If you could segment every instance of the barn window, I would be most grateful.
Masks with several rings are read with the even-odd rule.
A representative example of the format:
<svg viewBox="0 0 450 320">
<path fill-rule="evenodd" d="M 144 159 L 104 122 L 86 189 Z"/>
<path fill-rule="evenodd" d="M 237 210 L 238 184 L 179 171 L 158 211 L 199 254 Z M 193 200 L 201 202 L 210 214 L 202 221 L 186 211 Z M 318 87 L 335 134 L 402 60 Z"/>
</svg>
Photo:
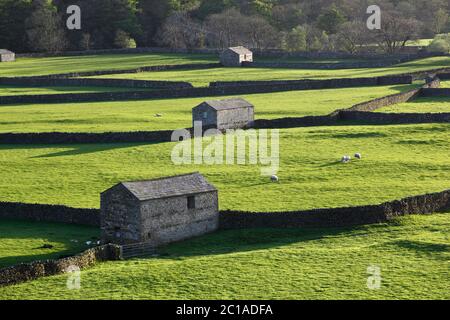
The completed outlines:
<svg viewBox="0 0 450 320">
<path fill-rule="evenodd" d="M 187 199 L 187 203 L 188 209 L 195 209 L 196 205 L 195 207 L 196 204 L 195 203 L 195 196 L 189 196 Z"/>
<path fill-rule="evenodd" d="M 208 117 L 208 113 L 207 112 L 203 112 L 203 119 L 207 119 Z"/>
</svg>

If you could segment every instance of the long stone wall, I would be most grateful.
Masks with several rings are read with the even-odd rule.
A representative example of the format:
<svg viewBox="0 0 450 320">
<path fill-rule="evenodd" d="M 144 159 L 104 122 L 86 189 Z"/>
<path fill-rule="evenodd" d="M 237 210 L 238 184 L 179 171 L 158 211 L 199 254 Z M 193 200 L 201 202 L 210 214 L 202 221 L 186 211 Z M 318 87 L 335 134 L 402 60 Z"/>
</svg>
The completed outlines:
<svg viewBox="0 0 450 320">
<path fill-rule="evenodd" d="M 450 123 L 450 113 L 380 113 L 357 111 L 341 111 L 339 114 L 339 120 L 343 121 L 356 122 L 360 124 L 392 125 L 393 124 L 409 124 L 432 123 Z"/>
<path fill-rule="evenodd" d="M 220 229 L 248 228 L 279 228 L 302 227 L 335 227 L 360 225 L 384 222 L 398 216 L 414 214 L 430 214 L 450 210 L 450 190 L 436 193 L 414 196 L 375 205 L 308 210 L 287 212 L 260 212 L 220 211 Z M 96 226 L 100 225 L 99 217 L 100 209 L 81 209 L 59 206 L 7 203 L 0 203 L 0 218 L 69 223 Z M 83 220 L 89 215 L 87 223 L 79 223 Z M 8 206 L 15 207 L 15 211 L 7 210 Z M 53 214 L 47 214 L 51 210 Z"/>
<path fill-rule="evenodd" d="M 0 77 L 0 85 L 15 85 L 20 86 L 43 87 L 47 86 L 58 87 L 72 86 L 75 87 L 112 87 L 135 88 L 162 89 L 175 89 L 192 88 L 193 86 L 189 82 L 161 81 L 135 80 L 129 79 L 102 79 L 80 78 L 44 78 L 26 77 L 10 78 Z"/>
<path fill-rule="evenodd" d="M 121 250 L 119 246 L 110 244 L 90 249 L 78 255 L 70 257 L 54 260 L 37 261 L 30 263 L 26 263 L 0 269 L 0 287 L 4 286 L 13 285 L 37 279 L 43 277 L 51 276 L 71 272 L 70 268 L 76 267 L 81 270 L 92 266 L 99 262 L 121 260 Z"/>
<path fill-rule="evenodd" d="M 422 95 L 424 97 L 450 97 L 450 88 L 429 88 L 427 89 L 422 90 L 421 96 Z"/>
<path fill-rule="evenodd" d="M 412 78 L 408 76 L 386 76 L 388 77 L 338 79 L 322 80 L 307 80 L 277 81 L 218 83 L 212 83 L 210 87 L 192 88 L 188 88 L 172 90 L 138 91 L 126 92 L 112 92 L 90 93 L 32 95 L 10 96 L 0 96 L 0 105 L 12 104 L 43 103 L 97 102 L 98 101 L 119 101 L 176 98 L 202 97 L 247 94 L 264 93 L 319 89 L 342 88 L 366 86 L 408 84 L 412 83 Z"/>
<path fill-rule="evenodd" d="M 430 88 L 438 88 L 440 85 L 440 78 L 435 77 L 428 81 L 425 85 L 420 88 L 414 89 L 409 91 L 391 95 L 375 99 L 352 106 L 351 108 L 345 109 L 345 111 L 365 111 L 369 112 L 388 106 L 401 103 L 407 102 L 423 94 L 422 93 L 423 89 Z"/>
<path fill-rule="evenodd" d="M 74 224 L 93 226 L 99 226 L 100 222 L 99 210 L 95 209 L 91 209 L 73 208 L 65 206 L 40 204 L 31 204 L 11 202 L 0 202 L 0 218 L 5 219 L 18 219 L 34 221 L 41 221 Z"/>
<path fill-rule="evenodd" d="M 210 87 L 214 88 L 218 87 L 222 88 L 235 87 L 243 87 L 250 88 L 260 86 L 280 86 L 293 87 L 297 90 L 308 90 L 319 89 L 340 88 L 354 87 L 367 86 L 388 85 L 405 84 L 411 84 L 413 80 L 411 76 L 407 75 L 396 75 L 394 76 L 371 77 L 357 78 L 340 78 L 320 80 L 303 79 L 301 80 L 283 80 L 261 81 L 219 81 L 210 83 Z"/>
<path fill-rule="evenodd" d="M 368 68 L 380 68 L 389 67 L 398 64 L 410 61 L 416 58 L 399 58 L 397 59 L 376 60 L 362 61 L 357 61 L 330 63 L 325 63 L 305 62 L 301 63 L 297 62 L 243 62 L 242 66 L 249 68 L 277 68 L 298 69 L 321 70 L 355 69 Z"/>
<path fill-rule="evenodd" d="M 429 214 L 447 211 L 450 209 L 450 189 L 439 193 L 416 196 L 394 201 L 388 202 L 378 205 L 363 206 L 342 208 L 320 209 L 315 210 L 291 212 L 272 212 L 258 213 L 234 211 L 225 211 L 220 213 L 220 229 L 227 229 L 270 228 L 288 228 L 311 227 L 341 227 L 380 223 L 388 221 L 399 216 L 415 214 Z"/>
</svg>

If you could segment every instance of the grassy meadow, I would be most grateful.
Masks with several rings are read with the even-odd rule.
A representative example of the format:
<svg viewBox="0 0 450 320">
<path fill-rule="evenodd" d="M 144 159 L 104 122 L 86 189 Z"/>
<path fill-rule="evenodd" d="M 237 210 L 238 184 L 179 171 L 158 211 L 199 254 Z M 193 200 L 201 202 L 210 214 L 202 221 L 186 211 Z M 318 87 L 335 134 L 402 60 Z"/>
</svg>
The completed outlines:
<svg viewBox="0 0 450 320">
<path fill-rule="evenodd" d="M 203 101 L 220 99 L 228 97 L 208 97 L 201 98 L 163 99 L 158 100 L 81 103 L 16 105 L 10 106 L 0 105 L 0 132 L 105 132 L 166 130 L 184 128 L 192 126 L 192 109 Z M 256 108 L 256 118 L 261 119 L 270 119 L 286 117 L 297 117 L 328 114 L 338 109 L 350 107 L 354 104 L 391 94 L 406 91 L 418 85 L 399 85 L 401 86 L 368 87 L 324 90 L 296 91 L 266 94 L 250 94 L 241 96 L 254 104 Z M 163 117 L 155 117 L 156 113 Z"/>
<path fill-rule="evenodd" d="M 211 63 L 218 62 L 218 58 L 214 55 L 188 54 L 168 54 L 170 53 L 158 54 L 153 53 L 149 54 L 120 54 L 75 56 L 57 57 L 35 58 L 18 58 L 16 62 L 0 64 L 0 77 L 37 76 L 53 74 L 83 72 L 91 71 L 114 70 L 121 70 L 137 68 L 146 66 L 167 65 L 173 65 L 199 63 Z"/>
<path fill-rule="evenodd" d="M 119 182 L 147 179 L 199 171 L 219 190 L 220 208 L 249 211 L 282 211 L 376 204 L 409 196 L 449 189 L 450 124 L 382 125 L 374 126 L 345 123 L 339 126 L 280 129 L 279 183 L 272 183 L 260 171 L 268 165 L 174 164 L 171 157 L 176 143 L 133 143 L 50 145 L 0 145 L 0 201 L 53 204 L 84 208 L 99 208 L 99 193 Z M 402 217 L 388 223 L 350 228 L 304 229 L 269 229 L 222 231 L 162 248 L 157 256 L 100 264 L 81 272 L 81 290 L 67 290 L 67 275 L 54 276 L 0 289 L 0 300 L 13 299 L 450 299 L 449 283 L 450 213 L 440 213 L 435 215 Z M 191 109 L 203 101 L 222 97 L 86 103 L 0 105 L 0 132 L 104 132 L 169 130 L 191 126 Z M 98 228 L 39 222 L 0 220 L 0 268 L 18 263 L 65 256 L 86 250 L 86 241 L 98 239 Z M 445 67 L 450 67 L 450 57 L 435 57 L 386 68 L 349 70 L 302 70 L 245 68 L 150 72 L 107 76 L 113 78 L 188 81 L 199 87 L 214 81 L 357 77 L 377 76 Z M 417 87 L 419 83 L 411 85 L 304 91 L 241 95 L 255 105 L 257 119 L 323 115 L 362 102 Z M 43 58 L 20 58 L 14 63 L 0 64 L 0 76 L 26 76 L 113 69 L 123 69 L 154 65 L 217 62 L 215 55 L 130 54 Z M 54 87 L 38 88 L 0 86 L 0 95 L 51 94 L 62 92 L 93 92 L 127 90 L 115 88 Z M 385 112 L 426 112 L 445 112 L 450 100 L 421 98 L 416 101 L 378 110 Z M 369 266 L 381 267 L 382 286 L 377 290 L 367 288 Z M 362 153 L 362 159 L 345 164 L 340 162 L 342 156 Z M 203 138 L 203 146 L 208 147 L 215 138 Z M 183 145 L 190 146 L 199 140 L 191 140 Z"/>
<path fill-rule="evenodd" d="M 374 204 L 407 196 L 440 191 L 448 188 L 450 184 L 448 153 L 450 154 L 449 135 L 449 124 L 428 124 L 424 125 L 378 126 L 345 126 L 286 129 L 280 131 L 280 147 L 279 184 L 271 184 L 269 178 L 261 176 L 260 166 L 250 165 L 173 165 L 171 156 L 175 143 L 145 144 L 36 145 L 0 145 L 0 169 L 2 173 L 0 188 L 0 200 L 60 204 L 78 207 L 99 207 L 99 193 L 121 181 L 139 180 L 199 171 L 220 190 L 220 209 L 233 209 L 253 211 L 276 211 Z M 364 160 L 344 164 L 340 163 L 341 156 L 348 154 L 352 155 L 361 152 Z M 211 143 L 204 141 L 205 148 Z"/>
<path fill-rule="evenodd" d="M 272 229 L 223 231 L 163 248 L 159 257 L 137 259 L 119 262 L 102 263 L 81 273 L 81 290 L 70 290 L 66 289 L 67 275 L 54 276 L 23 284 L 0 289 L 0 299 L 203 299 L 420 299 L 450 299 L 449 283 L 450 273 L 448 264 L 450 248 L 449 244 L 450 220 L 449 213 L 429 216 L 412 216 L 400 218 L 387 224 L 383 224 L 343 229 L 300 229 L 282 230 Z M 367 285 L 370 265 L 381 268 L 381 287 L 371 291 Z"/>
<path fill-rule="evenodd" d="M 0 96 L 30 95 L 40 95 L 55 94 L 78 93 L 86 93 L 109 92 L 113 92 L 136 91 L 145 90 L 147 89 L 131 88 L 109 87 L 68 87 L 64 86 L 58 87 L 30 87 L 22 86 L 0 85 Z"/>
<path fill-rule="evenodd" d="M 340 78 L 348 77 L 352 78 L 359 77 L 368 77 L 381 76 L 439 68 L 450 67 L 450 57 L 432 57 L 401 64 L 390 67 L 382 68 L 347 69 L 329 70 L 299 69 L 265 68 L 216 68 L 200 70 L 170 71 L 148 72 L 100 76 L 96 76 L 93 78 L 121 78 L 143 80 L 157 80 L 180 81 L 186 81 L 191 83 L 195 86 L 207 86 L 210 82 L 219 81 L 269 80 L 319 79 Z"/>
<path fill-rule="evenodd" d="M 377 112 L 394 113 L 450 113 L 450 97 L 420 97 L 409 102 L 397 104 L 386 107 L 381 108 L 375 111 Z"/>
<path fill-rule="evenodd" d="M 99 232 L 96 228 L 72 225 L 41 222 L 35 222 L 8 220 L 2 220 L 0 224 L 0 268 L 15 264 L 29 262 L 37 260 L 56 259 L 61 257 L 75 254 L 88 248 L 86 244 L 87 241 L 93 241 L 99 237 Z M 45 244 L 54 248 L 44 248 Z"/>
</svg>

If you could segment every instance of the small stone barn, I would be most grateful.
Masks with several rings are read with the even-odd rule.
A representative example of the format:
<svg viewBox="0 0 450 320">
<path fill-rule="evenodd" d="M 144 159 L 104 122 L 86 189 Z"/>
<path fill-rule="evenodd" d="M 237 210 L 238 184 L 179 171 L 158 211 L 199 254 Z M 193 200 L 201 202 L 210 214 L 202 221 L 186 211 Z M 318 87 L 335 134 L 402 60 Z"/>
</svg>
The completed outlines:
<svg viewBox="0 0 450 320">
<path fill-rule="evenodd" d="M 11 62 L 15 61 L 15 53 L 5 49 L 0 49 L 0 62 Z"/>
<path fill-rule="evenodd" d="M 233 98 L 231 99 L 206 101 L 194 108 L 192 112 L 193 116 L 193 122 L 202 122 L 203 128 L 215 128 L 219 130 L 247 128 L 253 125 L 254 121 L 254 106 L 247 101 L 241 98 Z"/>
<path fill-rule="evenodd" d="M 252 51 L 242 46 L 238 46 L 240 47 L 232 47 L 227 49 L 221 53 L 220 60 L 222 65 L 228 67 L 241 67 L 243 62 L 253 62 L 253 55 Z"/>
<path fill-rule="evenodd" d="M 218 190 L 212 185 L 199 173 L 190 174 L 145 181 L 129 182 L 123 182 L 116 185 L 101 194 L 101 232 L 103 241 L 121 244 L 145 243 L 156 246 L 186 239 L 214 231 L 218 228 L 219 219 L 218 206 Z"/>
</svg>

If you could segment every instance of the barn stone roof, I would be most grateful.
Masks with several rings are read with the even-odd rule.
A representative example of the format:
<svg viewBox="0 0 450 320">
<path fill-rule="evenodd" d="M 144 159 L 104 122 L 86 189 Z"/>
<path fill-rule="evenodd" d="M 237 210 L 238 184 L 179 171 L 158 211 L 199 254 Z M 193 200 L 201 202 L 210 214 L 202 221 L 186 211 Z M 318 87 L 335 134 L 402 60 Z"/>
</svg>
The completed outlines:
<svg viewBox="0 0 450 320">
<path fill-rule="evenodd" d="M 240 98 L 229 98 L 231 99 L 219 100 L 212 100 L 203 102 L 201 105 L 205 104 L 218 111 L 243 108 L 253 108 L 254 106 L 249 102 L 244 99 Z"/>
<path fill-rule="evenodd" d="M 6 49 L 0 49 L 0 54 L 13 54 L 13 52 Z"/>
<path fill-rule="evenodd" d="M 237 46 L 239 47 L 231 47 L 227 49 L 241 55 L 244 54 L 253 54 L 251 53 L 253 52 L 248 49 L 242 46 Z"/>
<path fill-rule="evenodd" d="M 204 176 L 197 172 L 189 174 L 162 178 L 152 180 L 120 183 L 140 201 L 165 198 L 199 193 L 217 191 L 217 189 L 206 180 Z"/>
</svg>

